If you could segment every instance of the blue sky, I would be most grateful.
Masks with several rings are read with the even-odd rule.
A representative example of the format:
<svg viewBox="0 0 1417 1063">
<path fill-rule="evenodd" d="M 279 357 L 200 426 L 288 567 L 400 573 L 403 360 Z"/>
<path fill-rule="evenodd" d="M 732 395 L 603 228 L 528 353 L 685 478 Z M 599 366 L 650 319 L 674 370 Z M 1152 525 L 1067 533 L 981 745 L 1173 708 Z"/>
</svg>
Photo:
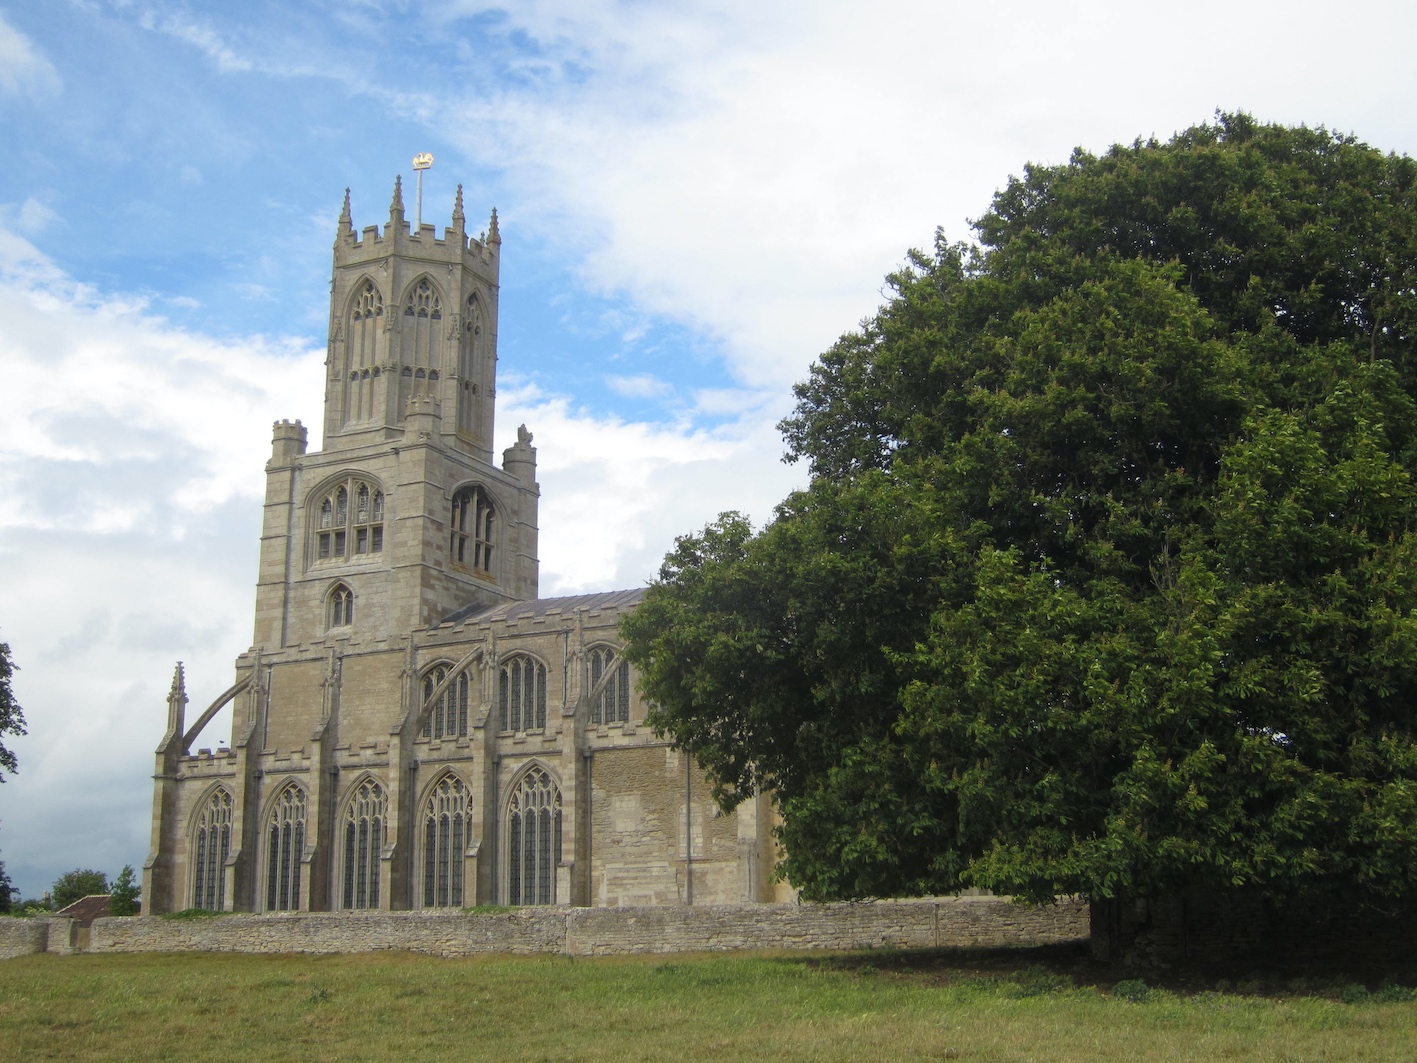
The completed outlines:
<svg viewBox="0 0 1417 1063">
<path fill-rule="evenodd" d="M 0 787 L 0 857 L 27 896 L 76 865 L 114 871 L 146 857 L 151 765 L 173 662 L 186 661 L 194 713 L 230 683 L 232 658 L 248 646 L 262 481 L 272 419 L 318 420 L 331 245 L 343 190 L 350 186 L 356 226 L 382 223 L 399 172 L 412 210 L 411 156 L 431 151 L 423 218 L 446 225 L 459 182 L 473 229 L 496 207 L 503 232 L 498 433 L 505 438 L 523 421 L 536 433 L 542 489 L 542 591 L 545 595 L 643 584 L 677 535 L 732 507 L 763 521 L 803 474 L 783 464 L 775 426 L 814 356 L 880 304 L 883 276 L 941 226 L 957 240 L 1010 172 L 1142 135 L 1167 136 L 1224 108 L 1349 131 L 1386 150 L 1417 152 L 1411 5 L 1314 3 L 924 2 L 540 0 L 497 7 L 468 0 L 211 4 L 131 0 L 0 0 L 0 572 L 0 639 L 11 644 L 31 734 L 13 741 L 22 769 Z M 220 716 L 200 745 L 228 737 Z"/>
</svg>

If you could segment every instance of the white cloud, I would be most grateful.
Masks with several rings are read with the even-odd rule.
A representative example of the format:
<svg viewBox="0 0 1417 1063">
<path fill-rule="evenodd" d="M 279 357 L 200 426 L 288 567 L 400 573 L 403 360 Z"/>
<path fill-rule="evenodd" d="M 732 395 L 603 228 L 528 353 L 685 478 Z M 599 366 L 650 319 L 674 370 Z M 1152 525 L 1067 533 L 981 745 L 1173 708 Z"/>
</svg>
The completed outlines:
<svg viewBox="0 0 1417 1063">
<path fill-rule="evenodd" d="M 653 399 L 662 397 L 671 393 L 673 389 L 669 383 L 650 374 L 641 374 L 630 376 L 612 376 L 608 378 L 609 385 L 618 394 L 629 397 Z"/>
<path fill-rule="evenodd" d="M 192 46 L 207 56 L 222 73 L 249 72 L 254 66 L 250 59 L 237 53 L 214 28 L 180 13 L 162 15 L 149 11 L 141 16 L 140 23 L 144 28 L 160 32 Z"/>
<path fill-rule="evenodd" d="M 411 112 L 457 135 L 471 158 L 507 169 L 507 220 L 582 249 L 581 277 L 594 290 L 629 294 L 640 311 L 668 315 L 722 340 L 733 376 L 747 386 L 785 388 L 840 334 L 878 306 L 883 276 L 944 223 L 952 240 L 970 236 L 965 219 L 983 213 L 994 190 L 1028 161 L 1063 162 L 1078 143 L 1096 149 L 1154 132 L 1161 136 L 1210 118 L 1216 106 L 1253 110 L 1260 118 L 1359 127 L 1387 147 L 1417 151 L 1412 122 L 1399 113 L 1417 81 L 1403 49 L 1417 27 L 1411 6 L 1375 1 L 1339 12 L 1321 3 L 1198 3 L 1181 12 L 1108 2 L 964 4 L 846 2 L 656 4 L 546 1 L 506 8 L 506 28 L 535 40 L 534 60 L 497 90 Z M 1367 55 L 1361 84 L 1334 55 Z"/>
<path fill-rule="evenodd" d="M 0 12 L 0 95 L 48 94 L 60 91 L 62 83 L 57 70 L 29 38 L 9 24 Z"/>
</svg>

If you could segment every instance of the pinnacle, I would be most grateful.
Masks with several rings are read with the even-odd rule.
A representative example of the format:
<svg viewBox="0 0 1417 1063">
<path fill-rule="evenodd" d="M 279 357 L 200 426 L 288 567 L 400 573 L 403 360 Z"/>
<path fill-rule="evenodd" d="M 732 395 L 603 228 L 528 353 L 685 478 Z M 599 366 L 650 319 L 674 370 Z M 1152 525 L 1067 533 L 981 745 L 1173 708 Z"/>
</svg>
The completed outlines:
<svg viewBox="0 0 1417 1063">
<path fill-rule="evenodd" d="M 452 216 L 453 226 L 461 230 L 464 222 L 463 185 L 458 184 Z"/>
<path fill-rule="evenodd" d="M 347 228 L 351 227 L 352 221 L 350 195 L 350 190 L 347 186 L 344 193 L 343 206 L 339 221 L 342 228 Z"/>
<path fill-rule="evenodd" d="M 491 216 L 487 239 L 489 243 L 500 245 L 501 241 L 498 225 L 497 213 L 495 207 L 491 211 Z"/>
<path fill-rule="evenodd" d="M 392 216 L 394 213 L 402 214 L 404 210 L 404 206 L 401 187 L 401 175 L 397 175 L 396 178 L 392 200 L 390 206 L 390 212 Z"/>
</svg>

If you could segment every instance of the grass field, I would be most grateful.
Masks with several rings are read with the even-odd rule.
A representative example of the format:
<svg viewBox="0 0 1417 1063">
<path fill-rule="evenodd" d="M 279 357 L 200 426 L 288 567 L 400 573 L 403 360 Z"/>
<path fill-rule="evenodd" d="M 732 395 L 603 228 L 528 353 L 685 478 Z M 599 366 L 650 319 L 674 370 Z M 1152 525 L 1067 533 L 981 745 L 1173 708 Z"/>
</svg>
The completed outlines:
<svg viewBox="0 0 1417 1063">
<path fill-rule="evenodd" d="M 1369 992 L 1357 984 L 1250 984 L 1228 989 L 1160 988 L 1101 980 L 1075 952 L 879 953 L 844 956 L 764 955 L 647 957 L 596 959 L 490 957 L 447 959 L 400 953 L 329 956 L 162 955 L 31 957 L 0 962 L 0 1058 L 4 1060 L 358 1061 L 573 1060 L 968 1060 L 972 1061 L 1417 1060 L 1417 1003 L 1400 990 Z"/>
</svg>

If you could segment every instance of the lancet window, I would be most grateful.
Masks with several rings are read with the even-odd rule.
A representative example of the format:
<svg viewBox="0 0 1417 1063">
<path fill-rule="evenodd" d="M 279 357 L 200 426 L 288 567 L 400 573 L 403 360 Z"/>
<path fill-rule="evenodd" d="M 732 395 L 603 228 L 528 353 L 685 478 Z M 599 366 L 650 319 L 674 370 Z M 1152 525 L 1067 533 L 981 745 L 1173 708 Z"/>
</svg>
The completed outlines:
<svg viewBox="0 0 1417 1063">
<path fill-rule="evenodd" d="M 316 507 L 315 556 L 317 561 L 343 561 L 381 553 L 383 545 L 385 500 L 382 492 L 376 485 L 351 477 L 330 487 L 320 498 Z"/>
<path fill-rule="evenodd" d="M 344 833 L 343 904 L 344 909 L 378 908 L 380 899 L 382 845 L 386 833 L 387 813 L 387 796 L 382 787 L 370 778 L 360 784 L 352 796 L 345 816 Z"/>
<path fill-rule="evenodd" d="M 479 391 L 478 376 L 483 326 L 481 308 L 476 294 L 468 297 L 464 318 L 461 345 L 458 390 L 458 429 L 477 436 L 482 428 L 476 421 L 476 401 Z"/>
<path fill-rule="evenodd" d="M 495 514 L 494 509 L 485 491 L 480 486 L 468 486 L 454 493 L 451 510 L 449 551 L 452 562 L 456 565 L 487 573 L 491 573 Z"/>
<path fill-rule="evenodd" d="M 423 907 L 462 907 L 464 892 L 464 870 L 463 859 L 468 839 L 468 791 L 463 782 L 455 776 L 447 775 L 437 782 L 424 806 L 423 815 Z"/>
<path fill-rule="evenodd" d="M 598 685 L 608 674 L 608 679 L 602 691 L 591 700 L 591 722 L 596 724 L 625 723 L 629 721 L 630 688 L 629 683 L 629 664 L 623 660 L 615 662 L 615 651 L 608 648 L 598 647 L 589 652 L 590 688 L 593 692 Z"/>
<path fill-rule="evenodd" d="M 516 656 L 503 663 L 500 669 L 498 701 L 500 730 L 521 731 L 546 728 L 546 668 L 541 662 L 527 656 Z"/>
<path fill-rule="evenodd" d="M 373 384 L 379 373 L 379 361 L 376 350 L 376 342 L 382 323 L 384 308 L 382 297 L 373 281 L 366 281 L 359 288 L 351 304 L 349 323 L 346 335 L 347 363 L 344 419 L 346 424 L 371 418 L 374 412 Z"/>
<path fill-rule="evenodd" d="M 422 735 L 427 738 L 462 737 L 468 734 L 469 679 L 467 671 L 463 671 L 456 676 L 434 704 L 423 724 Z M 439 666 L 425 675 L 422 685 L 424 705 L 447 676 L 447 667 Z"/>
<path fill-rule="evenodd" d="M 336 585 L 329 594 L 328 615 L 328 627 L 333 628 L 352 625 L 354 616 L 354 594 L 346 584 L 341 583 Z"/>
<path fill-rule="evenodd" d="M 225 882 L 224 867 L 230 851 L 233 810 L 232 795 L 224 789 L 217 789 L 204 803 L 196 819 L 194 836 L 195 858 L 195 869 L 191 907 L 216 911 L 225 910 Z"/>
<path fill-rule="evenodd" d="M 306 794 L 299 786 L 291 784 L 284 789 L 276 800 L 269 816 L 267 830 L 267 884 L 266 911 L 297 910 L 300 905 L 301 862 L 305 843 L 306 813 Z"/>
<path fill-rule="evenodd" d="M 508 902 L 513 905 L 551 904 L 556 902 L 556 869 L 562 857 L 562 804 L 559 790 L 546 770 L 534 765 L 523 776 L 511 796 L 508 807 Z"/>
</svg>

